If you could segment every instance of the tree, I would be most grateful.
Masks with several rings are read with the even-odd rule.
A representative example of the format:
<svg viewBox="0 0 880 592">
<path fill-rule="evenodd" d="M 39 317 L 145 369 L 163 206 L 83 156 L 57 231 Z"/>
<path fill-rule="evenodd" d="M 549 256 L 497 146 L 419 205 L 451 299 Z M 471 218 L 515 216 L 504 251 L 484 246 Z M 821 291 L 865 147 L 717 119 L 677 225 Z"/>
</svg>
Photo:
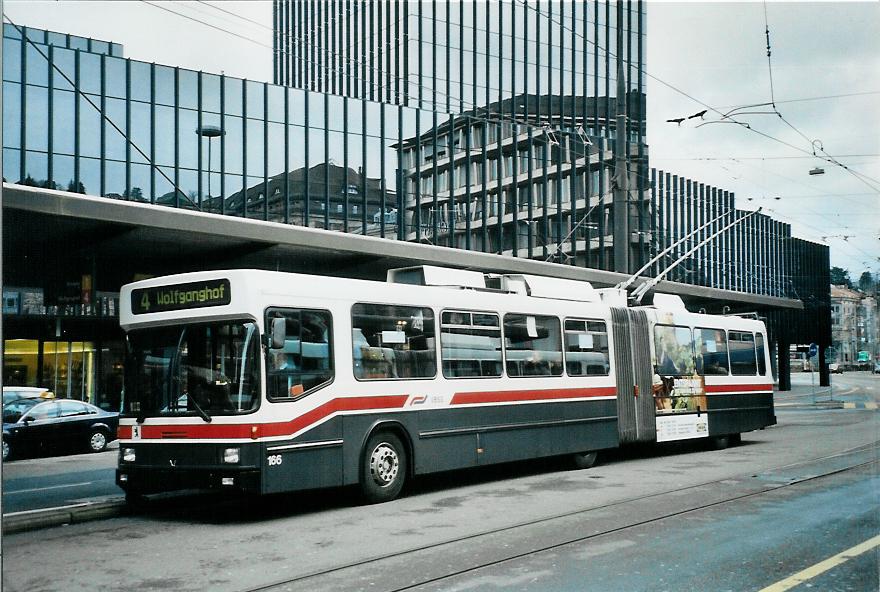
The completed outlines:
<svg viewBox="0 0 880 592">
<path fill-rule="evenodd" d="M 831 268 L 830 275 L 831 284 L 836 285 L 841 285 L 852 288 L 852 283 L 850 279 L 848 270 L 836 266 Z"/>
<path fill-rule="evenodd" d="M 867 293 L 873 292 L 876 284 L 872 274 L 870 271 L 864 271 L 861 275 L 858 281 L 858 285 L 860 290 Z"/>
<path fill-rule="evenodd" d="M 123 193 L 123 198 L 138 201 L 143 201 L 143 193 L 141 187 L 133 186 L 130 191 L 127 188 Z"/>
<path fill-rule="evenodd" d="M 85 194 L 86 190 L 82 182 L 75 183 L 74 180 L 70 180 L 67 186 L 67 191 L 70 192 Z"/>
</svg>

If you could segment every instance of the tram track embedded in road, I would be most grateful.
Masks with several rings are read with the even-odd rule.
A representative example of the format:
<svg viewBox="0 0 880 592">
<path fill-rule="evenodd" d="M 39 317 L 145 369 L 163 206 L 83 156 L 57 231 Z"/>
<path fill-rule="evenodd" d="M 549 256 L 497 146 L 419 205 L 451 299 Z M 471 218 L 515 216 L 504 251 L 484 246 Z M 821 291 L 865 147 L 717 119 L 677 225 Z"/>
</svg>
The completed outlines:
<svg viewBox="0 0 880 592">
<path fill-rule="evenodd" d="M 785 471 L 797 467 L 871 451 L 875 453 L 870 460 L 782 481 L 763 480 L 761 489 L 724 498 L 622 525 L 575 537 L 571 537 L 535 548 L 509 554 L 494 560 L 480 562 L 461 569 L 402 586 L 386 589 L 390 592 L 401 592 L 432 584 L 509 562 L 514 561 L 594 539 L 739 501 L 773 493 L 794 486 L 830 477 L 878 463 L 879 440 L 871 443 L 834 453 L 766 469 L 757 473 L 711 480 L 705 482 L 557 514 L 404 550 L 351 562 L 341 565 L 249 588 L 244 592 L 268 592 L 289 586 L 363 567 L 418 554 L 436 549 L 570 518 L 665 496 L 671 496 L 740 479 L 744 481 Z"/>
</svg>

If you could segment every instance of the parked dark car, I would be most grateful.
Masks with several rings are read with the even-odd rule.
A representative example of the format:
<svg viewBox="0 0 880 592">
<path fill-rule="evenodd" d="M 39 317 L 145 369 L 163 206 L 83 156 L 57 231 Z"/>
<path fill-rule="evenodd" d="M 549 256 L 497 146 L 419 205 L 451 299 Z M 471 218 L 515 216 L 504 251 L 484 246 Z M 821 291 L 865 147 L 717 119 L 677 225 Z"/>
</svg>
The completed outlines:
<svg viewBox="0 0 880 592">
<path fill-rule="evenodd" d="M 116 438 L 119 414 L 108 412 L 85 402 L 67 399 L 48 400 L 37 398 L 23 398 L 3 404 L 2 459 L 6 460 L 11 455 L 19 455 L 29 452 L 52 450 L 65 452 L 84 450 L 95 452 L 103 452 L 109 442 Z"/>
</svg>

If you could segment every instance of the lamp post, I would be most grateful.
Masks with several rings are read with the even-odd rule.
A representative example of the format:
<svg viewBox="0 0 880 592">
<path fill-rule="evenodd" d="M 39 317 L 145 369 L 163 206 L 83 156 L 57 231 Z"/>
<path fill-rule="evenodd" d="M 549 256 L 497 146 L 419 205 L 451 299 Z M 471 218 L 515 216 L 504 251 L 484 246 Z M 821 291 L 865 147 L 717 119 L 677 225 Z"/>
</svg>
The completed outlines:
<svg viewBox="0 0 880 592">
<path fill-rule="evenodd" d="M 208 153 L 209 158 L 208 167 L 208 193 L 209 199 L 212 197 L 211 192 L 212 159 L 212 139 L 224 135 L 226 132 L 219 127 L 214 125 L 203 125 L 195 130 L 195 133 L 201 137 L 205 137 L 208 138 Z"/>
</svg>

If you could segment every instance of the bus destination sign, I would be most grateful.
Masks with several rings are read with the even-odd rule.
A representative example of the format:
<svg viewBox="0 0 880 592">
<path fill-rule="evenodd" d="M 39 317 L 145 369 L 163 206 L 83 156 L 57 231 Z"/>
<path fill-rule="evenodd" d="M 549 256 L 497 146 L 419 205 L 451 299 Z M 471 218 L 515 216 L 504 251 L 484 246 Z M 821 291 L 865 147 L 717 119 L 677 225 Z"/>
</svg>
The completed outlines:
<svg viewBox="0 0 880 592">
<path fill-rule="evenodd" d="M 228 305 L 231 301 L 231 292 L 229 279 L 216 279 L 192 283 L 152 287 L 133 290 L 131 296 L 131 306 L 133 314 L 144 314 L 205 307 Z"/>
</svg>

